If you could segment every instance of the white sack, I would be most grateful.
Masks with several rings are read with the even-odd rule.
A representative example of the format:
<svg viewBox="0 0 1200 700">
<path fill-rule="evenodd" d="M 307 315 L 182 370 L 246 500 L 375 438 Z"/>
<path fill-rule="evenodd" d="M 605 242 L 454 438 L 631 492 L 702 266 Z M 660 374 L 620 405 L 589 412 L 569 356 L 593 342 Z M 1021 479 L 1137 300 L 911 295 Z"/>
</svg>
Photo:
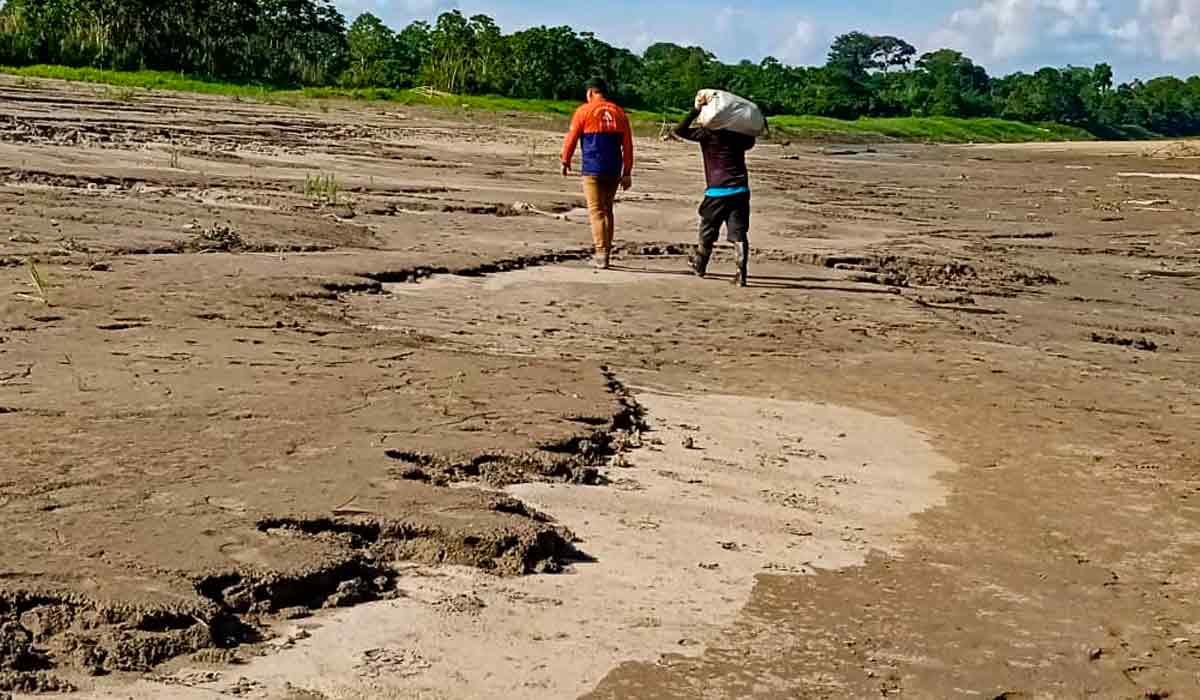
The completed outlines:
<svg viewBox="0 0 1200 700">
<path fill-rule="evenodd" d="M 700 91 L 697 95 L 697 103 L 703 95 L 708 98 L 708 102 L 701 108 L 701 112 L 695 123 L 699 126 L 711 130 L 729 130 L 756 138 L 766 131 L 767 123 L 760 109 L 752 102 L 728 92 L 708 89 Z"/>
</svg>

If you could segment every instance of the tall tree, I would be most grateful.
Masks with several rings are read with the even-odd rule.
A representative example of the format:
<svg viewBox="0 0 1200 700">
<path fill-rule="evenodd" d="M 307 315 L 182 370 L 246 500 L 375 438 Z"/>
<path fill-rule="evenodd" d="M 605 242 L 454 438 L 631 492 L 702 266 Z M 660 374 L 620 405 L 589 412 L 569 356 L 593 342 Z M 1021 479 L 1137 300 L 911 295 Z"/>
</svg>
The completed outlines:
<svg viewBox="0 0 1200 700">
<path fill-rule="evenodd" d="M 493 19 L 485 15 L 475 15 L 469 19 L 469 26 L 474 38 L 476 49 L 474 55 L 474 83 L 477 91 L 488 93 L 502 93 L 507 90 L 510 79 L 510 54 L 508 44 L 500 29 Z"/>
<path fill-rule="evenodd" d="M 518 96 L 548 99 L 576 98 L 580 95 L 583 83 L 587 78 L 587 47 L 570 27 L 552 27 L 532 27 L 512 35 L 512 52 L 514 91 Z"/>
<path fill-rule="evenodd" d="M 687 108 L 692 102 L 697 92 L 702 89 L 715 87 L 720 75 L 720 67 L 713 54 L 700 47 L 685 47 L 669 43 L 658 43 L 649 47 L 643 55 L 644 65 L 643 79 L 639 87 L 639 93 L 647 104 L 657 109 L 674 109 Z"/>
<path fill-rule="evenodd" d="M 895 69 L 906 69 L 910 67 L 917 52 L 916 48 L 905 40 L 892 36 L 880 36 L 875 38 L 875 49 L 871 56 L 872 67 L 885 72 Z"/>
<path fill-rule="evenodd" d="M 986 116 L 991 110 L 989 95 L 990 81 L 985 70 L 959 51 L 944 49 L 922 55 L 915 65 L 920 74 L 918 80 L 923 89 L 918 99 L 922 114 L 938 116 Z"/>
<path fill-rule="evenodd" d="M 412 87 L 420 77 L 423 67 L 427 62 L 432 50 L 432 28 L 427 22 L 419 21 L 410 24 L 396 35 L 395 55 L 400 81 L 398 87 Z"/>
<path fill-rule="evenodd" d="M 877 60 L 876 56 L 879 51 L 879 38 L 857 31 L 835 37 L 828 55 L 827 67 L 854 80 L 864 80 L 870 70 L 877 67 Z"/>
<path fill-rule="evenodd" d="M 353 22 L 347 34 L 349 66 L 341 82 L 354 87 L 380 86 L 393 87 L 399 82 L 399 67 L 396 60 L 397 42 L 395 34 L 375 15 L 365 12 Z"/>
<path fill-rule="evenodd" d="M 476 55 L 476 46 L 474 28 L 459 10 L 441 14 L 430 34 L 430 49 L 422 73 L 423 78 L 434 88 L 449 92 L 461 92 L 468 86 L 469 72 Z"/>
</svg>

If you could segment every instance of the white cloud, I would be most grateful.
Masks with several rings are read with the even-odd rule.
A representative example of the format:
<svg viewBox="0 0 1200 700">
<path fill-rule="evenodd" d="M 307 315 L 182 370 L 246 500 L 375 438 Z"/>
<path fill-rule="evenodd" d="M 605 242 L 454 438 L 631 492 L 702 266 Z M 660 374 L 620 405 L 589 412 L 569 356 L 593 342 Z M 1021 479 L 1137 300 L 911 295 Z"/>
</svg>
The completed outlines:
<svg viewBox="0 0 1200 700">
<path fill-rule="evenodd" d="M 1141 23 L 1136 19 L 1128 19 L 1119 25 L 1109 26 L 1105 28 L 1105 34 L 1113 39 L 1126 44 L 1132 44 L 1141 40 L 1142 34 Z"/>
<path fill-rule="evenodd" d="M 351 21 L 358 15 L 364 12 L 371 12 L 392 23 L 405 23 L 419 19 L 427 20 L 435 17 L 439 14 L 459 7 L 457 0 L 337 0 L 336 4 Z"/>
<path fill-rule="evenodd" d="M 721 33 L 725 33 L 730 31 L 735 28 L 735 24 L 745 13 L 732 7 L 726 6 L 721 9 L 717 14 L 714 24 L 717 31 Z"/>
<path fill-rule="evenodd" d="M 1200 58 L 1200 0 L 1141 0 L 1135 22 L 1140 31 L 1130 40 L 1147 39 L 1161 60 L 1172 61 Z"/>
<path fill-rule="evenodd" d="M 1200 0 L 1038 0 L 974 0 L 967 6 L 955 11 L 929 37 L 929 45 L 960 49 L 981 59 L 1005 62 L 1029 58 L 1055 56 L 1060 60 L 1070 60 L 1073 51 L 1083 49 L 1110 58 L 1115 49 L 1171 63 L 1200 60 Z"/>
<path fill-rule="evenodd" d="M 792 13 L 726 6 L 718 10 L 712 20 L 704 20 L 709 30 L 701 32 L 707 36 L 702 45 L 716 53 L 721 60 L 732 62 L 747 59 L 757 61 L 769 55 L 789 64 L 817 62 L 828 45 L 820 46 L 820 30 L 809 18 Z"/>
<path fill-rule="evenodd" d="M 652 44 L 657 40 L 644 20 L 639 20 L 634 26 L 634 32 L 624 48 L 640 53 L 645 51 Z"/>
<path fill-rule="evenodd" d="M 978 54 L 985 58 L 1010 59 L 1021 56 L 1043 43 L 1078 34 L 1097 31 L 1104 20 L 1103 8 L 1099 0 L 984 0 L 977 5 L 955 11 L 944 26 L 935 31 L 931 39 L 933 43 Z"/>
<path fill-rule="evenodd" d="M 778 46 L 773 53 L 782 63 L 796 65 L 809 63 L 819 60 L 824 47 L 819 43 L 819 31 L 817 25 L 806 19 L 797 20 L 791 32 Z"/>
</svg>

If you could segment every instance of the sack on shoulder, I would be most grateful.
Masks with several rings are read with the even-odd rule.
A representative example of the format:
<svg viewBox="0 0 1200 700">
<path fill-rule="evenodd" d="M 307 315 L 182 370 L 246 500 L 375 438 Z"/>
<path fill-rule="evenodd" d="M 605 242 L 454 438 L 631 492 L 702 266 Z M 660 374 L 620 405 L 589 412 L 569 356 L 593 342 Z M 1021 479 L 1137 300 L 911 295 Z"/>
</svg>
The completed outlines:
<svg viewBox="0 0 1200 700">
<path fill-rule="evenodd" d="M 760 109 L 753 102 L 728 92 L 708 89 L 700 91 L 697 95 L 697 103 L 702 95 L 708 99 L 696 121 L 697 126 L 711 130 L 728 130 L 757 138 L 766 131 L 767 123 Z"/>
</svg>

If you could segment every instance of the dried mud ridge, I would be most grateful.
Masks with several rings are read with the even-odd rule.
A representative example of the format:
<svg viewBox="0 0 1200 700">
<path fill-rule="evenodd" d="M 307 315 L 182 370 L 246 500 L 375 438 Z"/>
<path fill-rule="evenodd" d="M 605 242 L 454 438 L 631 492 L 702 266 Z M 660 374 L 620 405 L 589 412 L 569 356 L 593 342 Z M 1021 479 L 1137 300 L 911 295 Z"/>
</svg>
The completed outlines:
<svg viewBox="0 0 1200 700">
<path fill-rule="evenodd" d="M 505 137 L 488 126 L 446 127 L 330 124 L 314 115 L 288 110 L 263 117 L 264 103 L 244 110 L 233 103 L 220 115 L 207 119 L 203 125 L 176 123 L 166 127 L 161 120 L 162 111 L 195 106 L 178 96 L 160 93 L 140 93 L 131 101 L 106 99 L 101 95 L 88 99 L 67 100 L 20 94 L 14 90 L 5 90 L 6 100 L 28 104 L 44 104 L 53 109 L 44 116 L 18 116 L 0 115 L 0 142 L 45 145 L 65 145 L 101 149 L 127 149 L 150 145 L 168 146 L 210 158 L 225 156 L 237 158 L 239 152 L 268 155 L 303 154 L 323 151 L 334 144 L 345 154 L 400 159 L 418 147 L 406 143 L 420 138 L 436 141 L 476 141 L 481 139 L 523 143 L 520 136 Z M 119 120 L 89 119 L 85 124 L 63 115 L 62 107 L 69 106 L 118 108 L 124 115 L 145 114 L 146 121 L 126 118 Z"/>
<path fill-rule="evenodd" d="M 153 178 L 132 175 L 114 176 L 100 174 L 78 175 L 7 166 L 0 168 L 0 178 L 14 184 L 34 185 L 64 189 L 91 191 L 120 191 L 153 190 L 161 194 L 166 190 L 223 189 L 234 189 L 252 184 L 255 189 L 271 192 L 294 192 L 294 186 L 287 182 L 256 181 L 252 182 L 243 178 L 183 172 L 155 173 Z"/>
<path fill-rule="evenodd" d="M 0 691 L 57 692 L 73 690 L 71 684 L 50 673 L 58 669 L 97 675 L 115 672 L 145 672 L 174 657 L 195 653 L 204 658 L 229 658 L 229 650 L 268 639 L 270 622 L 305 616 L 320 608 L 343 607 L 403 594 L 394 589 L 394 563 L 401 561 L 472 566 L 503 575 L 559 572 L 568 563 L 588 558 L 574 547 L 574 535 L 514 499 L 498 495 L 490 503 L 491 510 L 513 516 L 506 525 L 442 527 L 364 513 L 331 516 L 266 518 L 256 523 L 259 531 L 271 537 L 315 540 L 337 553 L 301 572 L 237 570 L 207 574 L 191 580 L 197 597 L 174 607 L 144 608 L 104 603 L 77 592 L 0 591 Z"/>
<path fill-rule="evenodd" d="M 1044 270 L 979 260 L 953 259 L 925 256 L 788 254 L 774 255 L 767 253 L 770 259 L 792 263 L 802 263 L 869 275 L 869 281 L 896 287 L 946 287 L 983 292 L 1000 293 L 1059 284 L 1060 280 Z"/>
<path fill-rule="evenodd" d="M 450 275 L 462 277 L 478 277 L 528 268 L 588 259 L 592 254 L 591 249 L 576 249 L 521 256 L 454 267 L 441 267 L 421 266 L 390 270 L 360 273 L 358 277 L 373 281 L 379 285 L 415 282 L 438 275 Z"/>
<path fill-rule="evenodd" d="M 644 409 L 608 367 L 602 367 L 609 390 L 618 398 L 619 411 L 609 419 L 577 417 L 571 419 L 594 429 L 557 442 L 519 453 L 487 453 L 458 458 L 392 448 L 385 455 L 400 463 L 392 472 L 398 478 L 447 486 L 454 482 L 477 481 L 496 488 L 533 481 L 552 481 L 592 485 L 604 483 L 601 468 L 617 455 L 640 446 L 642 433 L 647 429 Z"/>
<path fill-rule="evenodd" d="M 459 266 L 420 266 L 389 270 L 365 272 L 339 277 L 324 277 L 317 282 L 320 291 L 305 291 L 292 296 L 335 299 L 342 294 L 386 294 L 385 284 L 417 283 L 436 276 L 479 277 L 499 273 L 586 259 L 593 255 L 589 249 L 574 250 L 550 252 Z M 0 258 L 0 267 L 4 263 Z"/>
<path fill-rule="evenodd" d="M 1158 351 L 1159 345 L 1155 342 L 1146 338 L 1132 338 L 1109 334 L 1105 334 L 1093 332 L 1090 339 L 1095 343 L 1111 345 L 1122 347 L 1132 348 L 1143 351 L 1154 352 Z"/>
<path fill-rule="evenodd" d="M 1045 286 L 1058 285 L 1062 281 L 1048 272 L 1032 267 L 998 263 L 994 261 L 934 256 L 903 256 L 891 254 L 852 255 L 846 254 L 792 253 L 766 249 L 752 249 L 753 259 L 821 267 L 858 274 L 856 281 L 895 287 L 941 287 L 1004 296 Z M 689 255 L 694 249 L 694 245 L 669 242 L 620 246 L 624 253 L 637 257 L 673 257 Z"/>
</svg>

